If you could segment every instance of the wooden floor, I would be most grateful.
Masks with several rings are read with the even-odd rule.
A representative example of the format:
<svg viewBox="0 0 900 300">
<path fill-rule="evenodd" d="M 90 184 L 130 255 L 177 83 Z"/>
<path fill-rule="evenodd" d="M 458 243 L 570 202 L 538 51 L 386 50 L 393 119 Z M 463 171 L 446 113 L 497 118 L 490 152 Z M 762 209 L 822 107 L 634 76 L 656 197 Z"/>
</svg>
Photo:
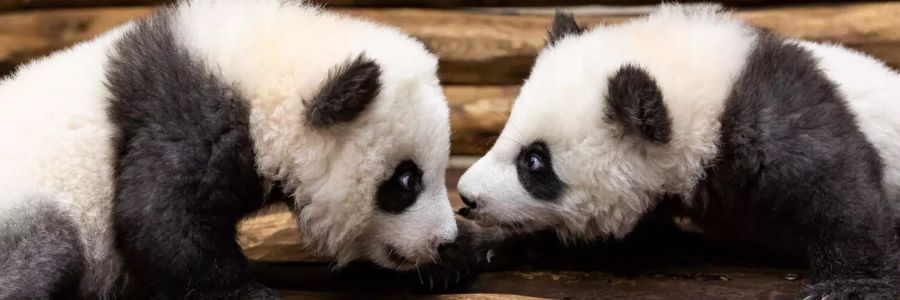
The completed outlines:
<svg viewBox="0 0 900 300">
<path fill-rule="evenodd" d="M 753 252 L 681 236 L 685 240 L 680 244 L 669 238 L 659 243 L 646 240 L 630 240 L 621 245 L 597 245 L 568 248 L 548 244 L 552 238 L 538 238 L 534 241 L 515 243 L 504 249 L 498 256 L 505 255 L 505 259 L 499 259 L 487 270 L 463 282 L 457 287 L 454 283 L 434 282 L 434 290 L 428 290 L 427 279 L 419 279 L 415 272 L 400 274 L 379 269 L 366 264 L 354 265 L 342 271 L 333 272 L 329 265 L 321 263 L 297 264 L 254 264 L 255 272 L 266 285 L 282 290 L 286 299 L 322 298 L 327 299 L 361 298 L 418 299 L 527 299 L 531 297 L 555 299 L 795 299 L 803 283 L 803 266 L 784 259 L 768 257 L 755 257 Z"/>
<path fill-rule="evenodd" d="M 565 247 L 549 232 L 509 242 L 498 249 L 494 261 L 483 270 L 458 284 L 454 282 L 435 282 L 430 290 L 427 278 L 421 278 L 416 272 L 400 273 L 383 270 L 368 264 L 360 263 L 335 272 L 328 263 L 254 263 L 253 268 L 260 280 L 268 286 L 281 290 L 285 299 L 527 299 L 538 298 L 561 299 L 795 299 L 805 280 L 802 259 L 782 257 L 763 252 L 754 247 L 714 240 L 701 235 L 678 230 L 663 218 L 656 218 L 642 224 L 626 239 L 616 242 L 602 241 Z M 451 168 L 448 172 L 448 187 L 454 188 L 462 168 Z M 457 196 L 452 190 L 451 199 L 455 208 L 462 206 Z"/>
</svg>

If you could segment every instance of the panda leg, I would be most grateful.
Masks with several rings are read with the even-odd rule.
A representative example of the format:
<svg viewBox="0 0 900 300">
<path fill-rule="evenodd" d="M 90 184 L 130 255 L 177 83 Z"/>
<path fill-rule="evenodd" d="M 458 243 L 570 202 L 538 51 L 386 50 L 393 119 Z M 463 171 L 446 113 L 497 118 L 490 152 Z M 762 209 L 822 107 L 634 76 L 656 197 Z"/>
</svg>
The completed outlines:
<svg viewBox="0 0 900 300">
<path fill-rule="evenodd" d="M 814 237 L 808 249 L 812 275 L 811 283 L 804 291 L 806 299 L 818 299 L 830 296 L 830 299 L 895 299 L 899 296 L 898 291 L 897 260 L 895 247 L 875 239 L 882 238 L 895 244 L 897 242 L 888 235 L 882 235 L 876 232 L 872 235 L 854 234 L 852 230 L 836 230 L 827 233 L 823 232 Z"/>
<path fill-rule="evenodd" d="M 2 213 L 0 221 L 0 272 L 0 299 L 73 299 L 77 297 L 79 283 L 85 267 L 77 227 L 71 218 L 64 214 L 54 203 L 37 197 L 24 200 L 21 206 Z"/>
<path fill-rule="evenodd" d="M 128 152 L 120 159 L 117 171 L 113 218 L 117 236 L 116 240 L 125 261 L 126 267 L 137 283 L 146 285 L 145 289 L 161 298 L 222 299 L 257 299 L 278 298 L 275 293 L 259 284 L 250 272 L 247 260 L 236 241 L 236 223 L 245 215 L 262 206 L 262 187 L 252 161 L 253 157 L 244 131 L 225 132 L 212 145 L 192 139 L 143 139 L 140 135 L 130 142 Z"/>
<path fill-rule="evenodd" d="M 806 203 L 806 207 L 796 207 L 797 211 L 809 212 L 798 219 L 800 237 L 806 241 L 811 271 L 810 284 L 804 290 L 804 299 L 895 299 L 899 296 L 898 291 L 898 253 L 897 240 L 891 214 L 883 198 L 879 198 L 880 193 L 874 188 L 848 189 L 834 189 L 848 193 L 842 197 L 828 196 L 842 194 L 828 191 L 834 188 L 820 187 L 820 197 Z"/>
</svg>

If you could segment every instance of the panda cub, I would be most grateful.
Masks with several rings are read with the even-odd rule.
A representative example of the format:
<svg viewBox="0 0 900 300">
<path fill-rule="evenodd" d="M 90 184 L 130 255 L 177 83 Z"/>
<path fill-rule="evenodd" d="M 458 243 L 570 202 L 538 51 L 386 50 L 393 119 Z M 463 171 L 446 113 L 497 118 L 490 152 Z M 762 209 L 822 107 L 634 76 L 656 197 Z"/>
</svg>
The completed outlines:
<svg viewBox="0 0 900 300">
<path fill-rule="evenodd" d="M 77 297 L 89 299 L 122 297 L 134 290 L 146 291 L 162 298 L 273 298 L 277 295 L 256 282 L 236 241 L 235 223 L 272 201 L 271 193 L 284 191 L 301 229 L 301 240 L 319 254 L 332 257 L 340 266 L 352 260 L 370 260 L 388 269 L 409 270 L 436 256 L 438 246 L 455 238 L 457 230 L 443 180 L 449 154 L 449 112 L 436 75 L 437 59 L 423 44 L 393 28 L 336 15 L 298 1 L 262 0 L 248 1 L 194 0 L 162 8 L 148 19 L 130 23 L 97 38 L 26 65 L 0 83 L 0 197 L 0 299 Z"/>
<path fill-rule="evenodd" d="M 578 26 L 571 15 L 557 13 L 546 49 L 541 52 L 512 109 L 511 117 L 492 149 L 462 176 L 458 188 L 467 206 L 461 213 L 482 223 L 528 232 L 552 229 L 564 240 L 622 237 L 663 198 L 681 199 L 705 228 L 718 228 L 761 238 L 793 242 L 808 254 L 811 272 L 804 295 L 813 298 L 894 298 L 898 296 L 897 209 L 900 199 L 900 75 L 873 58 L 839 46 L 787 39 L 752 27 L 712 7 L 683 7 L 663 4 L 654 14 L 621 24 L 589 29 Z"/>
</svg>

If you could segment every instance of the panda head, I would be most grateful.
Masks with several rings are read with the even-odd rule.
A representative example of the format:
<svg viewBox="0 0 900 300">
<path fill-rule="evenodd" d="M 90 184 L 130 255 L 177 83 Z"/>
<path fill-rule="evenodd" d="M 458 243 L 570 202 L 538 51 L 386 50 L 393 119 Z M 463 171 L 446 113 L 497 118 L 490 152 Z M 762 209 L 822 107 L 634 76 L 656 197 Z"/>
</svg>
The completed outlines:
<svg viewBox="0 0 900 300">
<path fill-rule="evenodd" d="M 444 181 L 444 174 L 449 156 L 449 139 L 448 110 L 438 82 L 433 74 L 420 74 L 416 78 L 394 79 L 388 84 L 379 63 L 364 56 L 358 56 L 333 70 L 317 96 L 307 103 L 304 117 L 307 126 L 324 138 L 338 140 L 329 151 L 336 151 L 327 158 L 317 178 L 302 180 L 299 184 L 306 196 L 299 198 L 309 201 L 301 204 L 299 214 L 303 238 L 325 253 L 336 253 L 339 263 L 355 259 L 366 259 L 388 268 L 403 270 L 433 260 L 438 246 L 455 239 L 456 229 Z"/>
<path fill-rule="evenodd" d="M 414 73 L 405 77 L 387 73 L 383 64 L 362 53 L 333 67 L 315 96 L 305 101 L 303 123 L 309 135 L 304 136 L 302 157 L 294 156 L 297 161 L 305 161 L 288 180 L 288 186 L 294 186 L 295 209 L 299 219 L 302 241 L 319 252 L 336 258 L 339 266 L 352 260 L 369 260 L 387 268 L 402 270 L 413 268 L 419 264 L 432 261 L 438 246 L 455 239 L 456 227 L 443 177 L 449 156 L 449 123 L 448 108 L 434 72 Z"/>
<path fill-rule="evenodd" d="M 663 6 L 657 13 L 621 24 L 587 30 L 577 24 L 571 15 L 557 13 L 551 29 L 547 48 L 542 51 L 514 104 L 509 120 L 494 146 L 461 177 L 458 189 L 468 207 L 464 213 L 468 217 L 520 231 L 553 230 L 565 240 L 626 235 L 662 194 L 688 195 L 703 173 L 703 166 L 715 156 L 719 117 L 732 79 L 740 68 L 753 31 L 710 7 L 690 8 Z"/>
<path fill-rule="evenodd" d="M 263 177 L 274 183 L 291 199 L 304 246 L 319 255 L 334 259 L 338 268 L 353 260 L 368 260 L 388 269 L 407 270 L 435 259 L 438 246 L 456 238 L 457 229 L 444 181 L 450 146 L 449 110 L 437 76 L 437 58 L 420 42 L 392 28 L 305 7 L 285 2 L 292 9 L 282 13 L 289 24 L 281 41 L 277 35 L 252 35 L 247 38 L 262 44 L 275 44 L 279 47 L 249 47 L 242 59 L 218 64 L 223 73 L 232 75 L 250 102 L 250 129 L 254 139 L 258 168 Z"/>
</svg>

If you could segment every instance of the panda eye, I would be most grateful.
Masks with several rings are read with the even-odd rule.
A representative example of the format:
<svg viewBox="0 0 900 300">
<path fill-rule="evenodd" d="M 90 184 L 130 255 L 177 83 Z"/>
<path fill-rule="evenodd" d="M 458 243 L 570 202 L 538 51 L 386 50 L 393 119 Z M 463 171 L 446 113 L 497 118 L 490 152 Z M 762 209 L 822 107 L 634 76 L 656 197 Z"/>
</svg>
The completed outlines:
<svg viewBox="0 0 900 300">
<path fill-rule="evenodd" d="M 545 164 L 543 163 L 543 159 L 539 154 L 535 153 L 529 153 L 524 156 L 525 161 L 523 163 L 527 170 L 531 172 L 542 172 L 545 168 Z"/>
<path fill-rule="evenodd" d="M 547 144 L 542 141 L 537 141 L 527 146 L 523 147 L 515 160 L 517 176 L 522 187 L 530 194 L 537 199 L 549 201 L 559 198 L 565 188 L 565 183 L 563 183 L 554 171 L 551 151 Z"/>
<path fill-rule="evenodd" d="M 415 191 L 419 184 L 420 178 L 413 172 L 405 172 L 398 178 L 398 182 L 401 188 L 406 191 Z"/>
<path fill-rule="evenodd" d="M 423 188 L 422 180 L 423 172 L 412 160 L 406 160 L 396 166 L 391 176 L 383 181 L 378 188 L 375 199 L 377 207 L 384 212 L 395 214 L 399 214 L 415 203 Z"/>
</svg>

